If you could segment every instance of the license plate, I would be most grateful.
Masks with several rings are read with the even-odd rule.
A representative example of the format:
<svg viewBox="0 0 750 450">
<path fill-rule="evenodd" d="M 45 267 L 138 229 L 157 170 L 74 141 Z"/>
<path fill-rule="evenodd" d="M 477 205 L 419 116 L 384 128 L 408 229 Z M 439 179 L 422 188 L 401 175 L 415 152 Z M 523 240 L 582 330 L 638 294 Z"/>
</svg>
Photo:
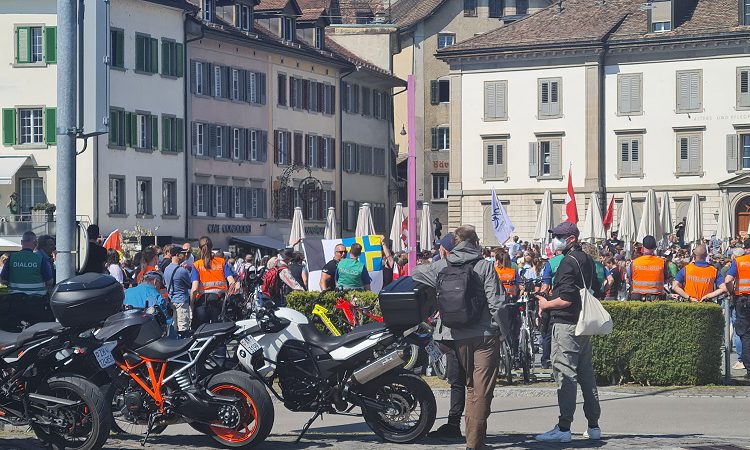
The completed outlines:
<svg viewBox="0 0 750 450">
<path fill-rule="evenodd" d="M 432 341 L 426 346 L 426 350 L 432 362 L 437 361 L 442 357 L 443 353 L 438 345 L 438 344 L 433 341 Z"/>
<path fill-rule="evenodd" d="M 116 342 L 108 342 L 99 348 L 94 351 L 94 355 L 98 363 L 102 369 L 109 367 L 115 364 L 115 360 L 112 354 L 112 349 L 117 345 Z"/>
<path fill-rule="evenodd" d="M 248 335 L 240 341 L 240 345 L 251 355 L 257 352 L 262 350 L 262 348 L 258 342 L 253 337 Z"/>
</svg>

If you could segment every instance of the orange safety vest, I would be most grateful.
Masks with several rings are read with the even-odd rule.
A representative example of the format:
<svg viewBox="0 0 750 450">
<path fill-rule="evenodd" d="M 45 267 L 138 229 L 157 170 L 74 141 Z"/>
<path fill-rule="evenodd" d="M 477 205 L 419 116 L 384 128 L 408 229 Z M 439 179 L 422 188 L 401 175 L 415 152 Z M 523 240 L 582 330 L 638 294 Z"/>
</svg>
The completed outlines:
<svg viewBox="0 0 750 450">
<path fill-rule="evenodd" d="M 735 282 L 735 293 L 739 295 L 750 295 L 750 254 L 746 254 L 735 259 L 737 269 L 737 278 Z"/>
<path fill-rule="evenodd" d="M 656 256 L 648 255 L 644 255 L 633 260 L 632 265 L 632 287 L 631 292 L 638 294 L 646 294 L 659 295 L 664 292 L 664 278 L 665 260 Z"/>
<path fill-rule="evenodd" d="M 142 269 L 136 276 L 136 284 L 140 284 L 141 280 L 146 273 L 153 271 L 159 271 L 157 266 L 152 266 L 148 265 Z"/>
<path fill-rule="evenodd" d="M 518 290 L 518 286 L 515 282 L 516 278 L 516 271 L 512 268 L 504 268 L 496 267 L 495 270 L 499 279 L 503 285 L 507 294 L 513 296 L 517 295 Z"/>
<path fill-rule="evenodd" d="M 703 267 L 698 266 L 694 263 L 691 263 L 685 267 L 685 280 L 684 291 L 691 297 L 697 298 L 699 300 L 704 296 L 714 291 L 714 288 L 718 271 L 716 268 L 710 265 Z"/>
<path fill-rule="evenodd" d="M 211 268 L 206 268 L 202 259 L 197 259 L 194 264 L 195 269 L 197 270 L 200 283 L 199 292 L 204 293 L 220 294 L 225 293 L 228 289 L 228 283 L 224 274 L 225 258 L 213 257 L 211 261 Z"/>
</svg>

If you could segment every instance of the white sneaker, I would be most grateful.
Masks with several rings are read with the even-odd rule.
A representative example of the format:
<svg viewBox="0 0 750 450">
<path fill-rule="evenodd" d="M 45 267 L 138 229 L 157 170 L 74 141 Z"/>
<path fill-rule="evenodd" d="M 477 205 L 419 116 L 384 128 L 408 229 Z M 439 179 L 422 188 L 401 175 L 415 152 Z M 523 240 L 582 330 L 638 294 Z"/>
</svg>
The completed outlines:
<svg viewBox="0 0 750 450">
<path fill-rule="evenodd" d="M 571 431 L 561 431 L 557 424 L 553 429 L 543 434 L 535 436 L 535 440 L 543 442 L 551 442 L 566 443 L 571 442 Z"/>
<path fill-rule="evenodd" d="M 587 429 L 583 434 L 583 439 L 597 440 L 601 439 L 601 430 L 600 426 L 595 428 L 587 428 Z"/>
</svg>

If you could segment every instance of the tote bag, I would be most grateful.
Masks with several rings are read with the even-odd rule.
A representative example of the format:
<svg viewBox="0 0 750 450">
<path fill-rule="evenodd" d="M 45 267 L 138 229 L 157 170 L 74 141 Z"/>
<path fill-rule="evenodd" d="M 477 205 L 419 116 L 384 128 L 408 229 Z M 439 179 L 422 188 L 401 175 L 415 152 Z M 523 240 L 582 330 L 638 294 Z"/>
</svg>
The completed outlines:
<svg viewBox="0 0 750 450">
<path fill-rule="evenodd" d="M 580 289 L 581 305 L 581 310 L 579 319 L 576 325 L 575 335 L 578 336 L 606 335 L 611 333 L 613 329 L 613 321 L 610 314 L 604 308 L 601 303 L 594 295 L 590 288 L 585 287 L 585 281 L 580 264 L 575 257 L 570 256 L 576 261 L 584 283 L 584 287 Z"/>
</svg>

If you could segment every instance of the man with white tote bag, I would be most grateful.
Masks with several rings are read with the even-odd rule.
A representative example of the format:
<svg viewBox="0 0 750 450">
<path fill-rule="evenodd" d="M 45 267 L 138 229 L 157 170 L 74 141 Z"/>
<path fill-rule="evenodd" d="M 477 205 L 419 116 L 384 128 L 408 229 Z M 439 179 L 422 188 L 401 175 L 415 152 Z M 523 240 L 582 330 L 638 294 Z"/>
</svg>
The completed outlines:
<svg viewBox="0 0 750 450">
<path fill-rule="evenodd" d="M 599 420 L 601 412 L 593 367 L 590 335 L 607 333 L 607 327 L 611 332 L 611 318 L 607 321 L 608 315 L 599 304 L 600 311 L 593 307 L 589 307 L 580 322 L 584 303 L 592 304 L 591 299 L 598 303 L 588 290 L 599 291 L 600 284 L 595 274 L 594 263 L 590 256 L 583 252 L 578 241 L 579 231 L 575 223 L 563 222 L 549 230 L 553 237 L 553 250 L 562 252 L 565 256 L 559 266 L 556 274 L 555 285 L 549 300 L 539 296 L 539 311 L 549 310 L 551 315 L 550 326 L 552 334 L 552 351 L 551 356 L 553 372 L 557 385 L 558 403 L 560 412 L 558 424 L 550 431 L 536 436 L 536 440 L 544 442 L 571 442 L 571 426 L 576 407 L 577 384 L 581 386 L 584 400 L 583 410 L 589 424 L 583 438 L 601 439 Z"/>
</svg>

